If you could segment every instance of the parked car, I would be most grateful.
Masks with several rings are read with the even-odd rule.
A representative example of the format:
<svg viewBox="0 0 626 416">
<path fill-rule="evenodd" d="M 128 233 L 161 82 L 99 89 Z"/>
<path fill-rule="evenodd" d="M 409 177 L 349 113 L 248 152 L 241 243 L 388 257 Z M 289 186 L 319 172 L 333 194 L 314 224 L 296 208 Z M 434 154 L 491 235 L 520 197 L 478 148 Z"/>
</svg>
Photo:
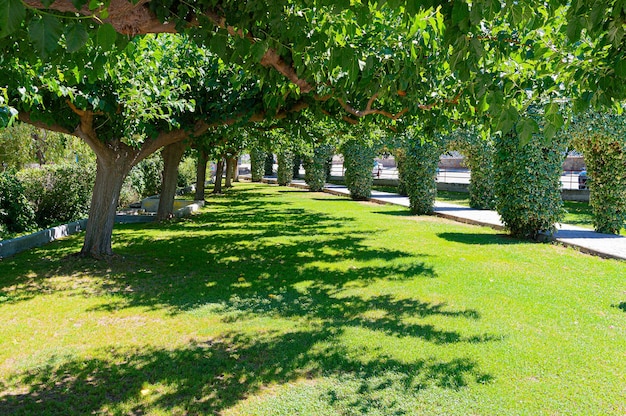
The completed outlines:
<svg viewBox="0 0 626 416">
<path fill-rule="evenodd" d="M 579 173 L 578 178 L 578 188 L 582 190 L 584 189 L 588 189 L 587 187 L 587 183 L 588 179 L 587 172 L 586 170 L 583 170 Z"/>
</svg>

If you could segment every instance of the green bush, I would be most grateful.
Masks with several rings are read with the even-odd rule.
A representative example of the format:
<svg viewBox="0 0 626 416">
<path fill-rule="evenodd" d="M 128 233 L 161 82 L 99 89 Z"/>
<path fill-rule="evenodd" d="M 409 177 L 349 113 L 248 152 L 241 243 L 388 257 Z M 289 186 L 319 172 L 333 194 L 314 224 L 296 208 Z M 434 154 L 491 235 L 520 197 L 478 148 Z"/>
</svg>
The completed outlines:
<svg viewBox="0 0 626 416">
<path fill-rule="evenodd" d="M 515 132 L 496 137 L 495 144 L 496 151 L 494 162 L 496 207 L 506 227 L 513 236 L 537 238 L 542 231 L 551 235 L 555 230 L 555 224 L 561 221 L 563 216 L 563 206 L 560 179 L 565 152 L 565 140 L 558 137 L 550 141 L 536 134 L 530 142 L 522 145 Z"/>
<path fill-rule="evenodd" d="M 142 198 L 141 191 L 145 188 L 145 184 L 142 169 L 135 167 L 133 167 L 125 179 L 121 189 L 118 204 L 119 207 L 126 207 L 132 203 L 140 201 Z"/>
<path fill-rule="evenodd" d="M 252 182 L 261 182 L 263 178 L 265 171 L 265 162 L 266 154 L 263 150 L 256 148 L 250 149 L 251 171 Z"/>
<path fill-rule="evenodd" d="M 187 187 L 195 183 L 197 174 L 196 162 L 197 162 L 195 157 L 184 157 L 179 165 L 178 170 L 178 174 L 177 187 L 182 188 Z"/>
<path fill-rule="evenodd" d="M 292 175 L 292 179 L 299 179 L 300 172 L 300 168 L 303 162 L 303 155 L 301 154 L 297 154 L 293 156 L 292 167 L 293 174 Z"/>
<path fill-rule="evenodd" d="M 141 196 L 144 197 L 156 195 L 159 195 L 161 191 L 163 166 L 163 162 L 161 157 L 159 154 L 155 154 L 150 157 L 143 160 L 132 169 L 137 169 L 142 171 L 143 187 L 140 191 Z"/>
<path fill-rule="evenodd" d="M 619 234 L 626 221 L 626 117 L 617 115 L 591 112 L 576 118 L 569 129 L 568 133 L 573 139 L 574 147 L 583 153 L 588 173 L 587 185 L 590 191 L 590 203 L 594 215 L 593 222 L 595 230 L 602 233 Z"/>
<path fill-rule="evenodd" d="M 366 200 L 370 198 L 373 179 L 372 171 L 376 154 L 373 146 L 364 144 L 364 143 L 355 139 L 350 139 L 343 144 L 342 149 L 342 153 L 344 157 L 345 179 L 346 186 L 349 190 L 352 199 L 357 200 Z"/>
<path fill-rule="evenodd" d="M 277 173 L 277 180 L 279 185 L 284 186 L 289 185 L 293 178 L 293 158 L 294 156 L 292 152 L 288 150 L 278 152 L 277 159 L 278 168 Z"/>
<path fill-rule="evenodd" d="M 313 154 L 305 158 L 304 157 L 305 181 L 309 187 L 310 191 L 317 192 L 322 191 L 327 180 L 327 163 L 329 156 L 332 156 L 333 149 L 332 146 L 324 144 L 314 147 Z"/>
<path fill-rule="evenodd" d="M 274 157 L 273 153 L 267 153 L 265 157 L 264 168 L 264 172 L 265 176 L 271 176 L 274 174 L 273 167 L 274 161 Z"/>
<path fill-rule="evenodd" d="M 465 165 L 470 169 L 471 173 L 469 188 L 469 199 L 470 207 L 477 209 L 494 209 L 496 205 L 494 186 L 494 171 L 493 164 L 495 148 L 493 140 L 483 138 L 473 130 L 457 130 L 449 136 L 450 141 L 448 145 L 448 149 L 458 151 L 464 155 Z"/>
<path fill-rule="evenodd" d="M 35 214 L 31 204 L 28 201 L 25 195 L 25 190 L 22 184 L 13 171 L 7 171 L 0 174 L 0 239 L 4 239 L 10 233 L 19 233 L 30 230 L 36 227 L 35 220 Z"/>
<path fill-rule="evenodd" d="M 34 207 L 36 224 L 41 228 L 46 228 L 53 225 L 74 221 L 88 216 L 91 199 L 91 195 L 95 179 L 95 170 L 93 166 L 73 163 L 60 165 L 45 165 L 40 168 L 23 170 L 19 175 L 20 179 L 24 185 L 25 195 Z"/>
<path fill-rule="evenodd" d="M 420 215 L 432 213 L 437 191 L 436 177 L 439 158 L 443 148 L 442 141 L 428 140 L 421 140 L 417 138 L 412 138 L 407 141 L 404 150 L 404 156 L 401 163 L 403 172 L 402 174 L 404 186 L 410 201 L 410 209 L 412 213 Z"/>
</svg>

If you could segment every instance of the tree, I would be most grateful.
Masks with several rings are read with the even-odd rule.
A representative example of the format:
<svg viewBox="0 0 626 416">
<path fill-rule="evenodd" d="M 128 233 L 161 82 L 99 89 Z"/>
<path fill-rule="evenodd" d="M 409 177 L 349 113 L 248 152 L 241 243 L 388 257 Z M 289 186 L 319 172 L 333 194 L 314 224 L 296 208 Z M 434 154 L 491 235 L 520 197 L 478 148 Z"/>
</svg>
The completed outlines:
<svg viewBox="0 0 626 416">
<path fill-rule="evenodd" d="M 37 163 L 41 165 L 48 163 L 76 162 L 76 160 L 87 161 L 93 159 L 90 149 L 79 139 L 73 136 L 52 132 L 23 123 L 17 122 L 7 129 L 0 129 L 0 164 L 8 168 L 20 169 L 29 163 Z"/>
<path fill-rule="evenodd" d="M 605 233 L 618 234 L 626 222 L 626 118 L 622 115 L 606 113 L 588 112 L 577 117 L 565 132 L 567 136 L 572 138 L 572 144 L 579 151 L 583 153 L 589 177 L 587 182 L 590 192 L 590 202 L 594 215 L 593 223 L 597 232 Z"/>
<path fill-rule="evenodd" d="M 623 44 L 626 10 L 621 2 L 598 0 L 591 2 L 560 0 L 527 2 L 482 0 L 420 2 L 401 0 L 380 3 L 285 0 L 261 6 L 254 2 L 242 3 L 236 0 L 175 3 L 153 0 L 131 4 L 124 1 L 107 0 L 94 4 L 80 1 L 60 0 L 53 2 L 6 0 L 0 11 L 1 32 L 4 45 L 20 40 L 23 50 L 32 50 L 23 43 L 33 43 L 42 56 L 52 60 L 62 51 L 79 51 L 92 37 L 105 49 L 124 41 L 116 32 L 125 35 L 187 31 L 224 59 L 241 65 L 270 85 L 283 77 L 292 83 L 284 91 L 268 100 L 268 108 L 277 109 L 286 96 L 307 96 L 333 113 L 340 109 L 349 120 L 375 114 L 395 121 L 405 113 L 415 114 L 441 105 L 455 105 L 463 115 L 491 114 L 495 130 L 506 133 L 514 123 L 529 124 L 522 111 L 528 99 L 529 83 L 533 84 L 533 100 L 545 93 L 554 100 L 565 95 L 575 99 L 578 109 L 591 105 L 609 105 L 626 97 L 626 68 Z M 560 127 L 557 119 L 550 119 L 547 134 Z M 533 134 L 525 128 L 521 134 L 523 141 L 529 140 Z M 4 118 L 11 116 L 5 104 Z M 76 20 L 76 13 L 86 18 Z"/>
<path fill-rule="evenodd" d="M 432 214 L 437 190 L 436 180 L 438 159 L 444 149 L 443 140 L 439 140 L 427 131 L 420 130 L 415 128 L 408 131 L 403 144 L 401 161 L 403 174 L 402 176 L 406 192 L 409 198 L 411 213 L 419 215 Z M 414 137 L 420 135 L 421 137 Z"/>
<path fill-rule="evenodd" d="M 495 139 L 496 152 L 494 162 L 496 207 L 506 227 L 513 236 L 538 238 L 542 232 L 551 235 L 555 230 L 555 224 L 560 222 L 563 214 L 560 179 L 565 152 L 566 144 L 561 135 L 551 139 L 539 136 L 524 145 L 520 143 L 521 139 L 517 134 L 511 132 L 505 135 L 498 135 Z"/>
<path fill-rule="evenodd" d="M 75 135 L 85 141 L 97 156 L 97 172 L 85 240 L 81 253 L 99 257 L 111 255 L 111 237 L 117 203 L 123 180 L 133 166 L 162 147 L 205 132 L 210 126 L 209 116 L 197 113 L 196 109 L 209 112 L 218 105 L 206 104 L 218 102 L 221 112 L 216 115 L 221 118 L 229 115 L 224 104 L 229 84 L 221 85 L 217 74 L 227 69 L 219 60 L 181 37 L 162 36 L 138 38 L 128 44 L 124 54 L 103 54 L 97 47 L 92 48 L 93 59 L 100 59 L 100 79 L 87 70 L 76 69 L 79 73 L 72 79 L 58 76 L 59 68 L 41 61 L 26 65 L 16 58 L 9 67 L 15 70 L 10 81 L 18 82 L 24 67 L 40 74 L 36 79 L 40 86 L 19 95 L 9 96 L 14 107 L 18 108 L 20 120 L 48 129 Z"/>
<path fill-rule="evenodd" d="M 292 182 L 293 176 L 293 162 L 294 154 L 292 150 L 288 149 L 284 149 L 277 153 L 277 183 L 282 186 L 287 186 Z"/>
<path fill-rule="evenodd" d="M 264 163 L 266 156 L 266 152 L 257 144 L 255 144 L 250 147 L 249 151 L 251 164 L 251 178 L 253 182 L 261 182 L 263 178 L 265 169 Z"/>
<path fill-rule="evenodd" d="M 494 180 L 494 169 L 493 162 L 495 149 L 492 137 L 481 137 L 476 128 L 466 128 L 453 131 L 448 137 L 449 142 L 446 146 L 450 149 L 458 151 L 464 155 L 464 164 L 469 168 L 471 173 L 469 186 L 470 206 L 475 209 L 486 209 L 491 210 L 495 208 Z"/>
<path fill-rule="evenodd" d="M 351 198 L 355 200 L 366 200 L 370 198 L 371 194 L 371 189 L 373 181 L 372 172 L 376 151 L 373 142 L 365 143 L 357 137 L 349 136 L 344 142 L 340 148 L 344 158 L 345 176 L 345 183 L 350 192 Z"/>
<path fill-rule="evenodd" d="M 297 102 L 355 124 L 366 115 L 393 127 L 412 122 L 409 116 L 441 117 L 427 114 L 434 109 L 452 107 L 458 118 L 486 117 L 494 130 L 505 136 L 514 131 L 525 144 L 538 132 L 537 123 L 524 113 L 528 105 L 546 97 L 544 137 L 551 139 L 563 123 L 563 117 L 548 110 L 554 100 L 570 97 L 579 111 L 590 105 L 610 105 L 626 97 L 626 70 L 623 43 L 625 10 L 621 3 L 608 0 L 572 3 L 566 0 L 517 2 L 488 0 L 443 2 L 396 1 L 380 3 L 283 0 L 260 7 L 257 2 L 224 1 L 175 3 L 151 0 L 134 4 L 116 0 L 98 2 L 59 0 L 51 3 L 34 0 L 5 0 L 0 8 L 0 45 L 6 52 L 1 65 L 4 85 L 0 85 L 0 122 L 6 124 L 33 105 L 40 94 L 32 89 L 45 84 L 29 81 L 35 73 L 23 63 L 34 60 L 33 44 L 44 61 L 57 65 L 57 73 L 71 84 L 52 83 L 55 93 L 67 99 L 74 84 L 83 83 L 83 67 L 90 71 L 89 82 L 109 79 L 112 67 L 103 64 L 104 51 L 122 47 L 129 41 L 116 33 L 127 35 L 164 32 L 187 32 L 196 42 L 206 45 L 230 65 L 240 65 L 245 73 L 256 78 L 263 87 L 271 85 L 272 93 L 263 96 L 264 111 L 275 114 Z M 192 136 L 190 126 L 207 129 L 193 120 L 175 122 L 169 113 L 159 129 L 141 132 L 146 136 L 161 137 L 157 147 Z M 70 117 L 76 125 L 77 114 L 85 130 L 93 130 L 93 120 L 102 121 L 102 109 L 92 92 Z M 120 177 L 137 158 L 124 149 L 127 155 L 119 159 Z M 95 44 L 100 54 L 89 58 L 83 51 Z M 27 103 L 15 104 L 18 84 Z M 210 100 L 198 106 L 210 115 Z M 205 68 L 199 65 L 185 67 L 193 71 Z M 7 78 L 5 68 L 16 70 Z M 101 170 L 114 170 L 113 166 L 103 166 Z M 98 156 L 105 161 L 113 156 Z M 106 114 L 114 114 L 114 105 Z M 32 120 L 24 113 L 21 119 Z M 158 75 L 167 80 L 168 74 Z"/>
<path fill-rule="evenodd" d="M 163 148 L 162 153 L 164 163 L 163 174 L 162 187 L 156 216 L 157 220 L 165 220 L 171 218 L 173 214 L 173 209 L 177 186 L 178 172 L 178 167 L 187 146 L 184 141 L 180 141 L 169 144 Z"/>
<path fill-rule="evenodd" d="M 197 170 L 196 175 L 196 184 L 195 195 L 194 199 L 197 201 L 205 201 L 205 192 L 206 174 L 208 159 L 208 152 L 203 149 L 197 149 L 197 162 L 196 166 Z"/>
</svg>

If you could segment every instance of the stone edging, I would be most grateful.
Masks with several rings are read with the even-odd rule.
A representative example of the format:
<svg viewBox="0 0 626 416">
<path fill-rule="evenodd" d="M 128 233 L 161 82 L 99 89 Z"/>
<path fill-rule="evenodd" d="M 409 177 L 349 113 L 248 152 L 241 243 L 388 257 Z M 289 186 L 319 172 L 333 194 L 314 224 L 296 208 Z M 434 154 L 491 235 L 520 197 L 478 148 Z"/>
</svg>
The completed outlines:
<svg viewBox="0 0 626 416">
<path fill-rule="evenodd" d="M 83 231 L 86 229 L 88 219 L 84 219 L 72 223 L 61 225 L 27 235 L 8 240 L 0 241 L 0 260 L 30 249 L 41 246 L 64 237 Z M 155 217 L 152 215 L 117 215 L 115 221 L 117 224 L 136 223 L 145 223 L 154 221 Z M 175 211 L 174 216 L 179 218 L 187 216 L 197 211 L 204 205 L 204 201 L 196 201 L 186 206 Z"/>
<path fill-rule="evenodd" d="M 87 223 L 87 219 L 83 219 L 78 221 L 36 232 L 35 233 L 4 241 L 0 241 L 0 260 L 29 249 L 43 245 L 56 240 L 79 232 L 85 230 Z"/>
</svg>

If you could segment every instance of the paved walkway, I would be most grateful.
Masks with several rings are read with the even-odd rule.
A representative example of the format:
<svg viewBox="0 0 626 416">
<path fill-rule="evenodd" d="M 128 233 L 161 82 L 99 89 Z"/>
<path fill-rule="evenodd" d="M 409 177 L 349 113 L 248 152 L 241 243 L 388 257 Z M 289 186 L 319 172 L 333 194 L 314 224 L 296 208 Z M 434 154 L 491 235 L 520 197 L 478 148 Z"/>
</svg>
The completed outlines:
<svg viewBox="0 0 626 416">
<path fill-rule="evenodd" d="M 559 224 L 554 238 L 559 242 L 567 246 L 575 247 L 583 252 L 607 258 L 626 260 L 626 237 L 609 234 L 601 234 L 589 229 L 563 224 Z M 505 229 L 498 213 L 494 211 L 473 209 L 448 203 L 436 202 L 434 209 L 435 215 L 465 223 L 487 226 L 497 229 Z M 377 191 L 372 191 L 371 201 L 379 203 L 399 205 L 409 207 L 409 198 L 396 194 Z M 326 184 L 325 192 L 343 196 L 349 196 L 349 190 L 343 185 Z M 303 188 L 309 188 L 303 180 L 294 180 L 292 186 Z M 269 182 L 277 182 L 272 178 L 265 178 Z"/>
</svg>

